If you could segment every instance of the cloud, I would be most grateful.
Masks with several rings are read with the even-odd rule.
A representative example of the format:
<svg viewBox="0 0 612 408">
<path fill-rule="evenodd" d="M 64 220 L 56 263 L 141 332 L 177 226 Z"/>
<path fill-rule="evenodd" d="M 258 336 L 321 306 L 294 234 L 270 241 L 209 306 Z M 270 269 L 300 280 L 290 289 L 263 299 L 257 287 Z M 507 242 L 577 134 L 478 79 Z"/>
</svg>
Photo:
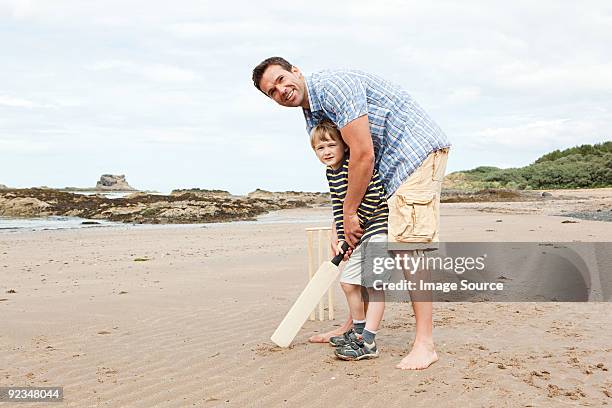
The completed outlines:
<svg viewBox="0 0 612 408">
<path fill-rule="evenodd" d="M 350 67 L 372 72 L 403 86 L 440 124 L 454 145 L 452 162 L 466 169 L 489 161 L 522 165 L 548 150 L 610 139 L 612 132 L 612 54 L 612 14 L 607 2 L 595 0 L 581 6 L 579 14 L 572 4 L 547 0 L 539 2 L 470 2 L 397 0 L 340 2 L 297 0 L 280 4 L 187 0 L 176 2 L 149 0 L 84 2 L 80 0 L 0 0 L 3 47 L 0 134 L 2 152 L 33 152 L 25 161 L 0 159 L 0 173 L 16 177 L 31 172 L 30 179 L 46 177 L 41 168 L 55 168 L 69 175 L 80 165 L 104 167 L 108 160 L 167 186 L 180 185 L 189 172 L 189 184 L 205 187 L 212 179 L 219 186 L 232 190 L 295 183 L 295 190 L 321 178 L 308 145 L 301 110 L 281 108 L 260 94 L 250 83 L 251 68 L 268 55 L 283 55 L 307 73 L 327 68 Z M 231 172 L 217 172 L 230 157 L 237 160 Z M 295 175 L 278 171 L 278 166 L 295 166 Z M 49 153 L 66 155 L 63 162 L 51 161 Z M 164 167 L 156 165 L 157 159 L 164 160 Z"/>
<path fill-rule="evenodd" d="M 590 143 L 601 141 L 597 122 L 563 119 L 555 119 L 553 120 L 538 120 L 513 126 L 486 128 L 477 132 L 472 140 L 473 145 L 478 145 L 482 148 L 496 148 L 511 149 L 507 152 L 534 151 L 545 152 L 559 146 L 567 147 L 583 143 Z"/>
<path fill-rule="evenodd" d="M 37 103 L 29 100 L 4 95 L 0 95 L 0 106 L 20 108 L 33 108 L 41 106 Z"/>
<path fill-rule="evenodd" d="M 525 61 L 508 63 L 498 67 L 499 81 L 504 87 L 534 91 L 541 91 L 566 94 L 578 92 L 612 92 L 612 63 L 606 63 L 595 61 L 587 61 L 583 60 L 578 62 L 574 61 L 563 64 L 547 64 Z"/>
<path fill-rule="evenodd" d="M 452 105 L 459 105 L 476 101 L 480 98 L 481 93 L 480 88 L 476 87 L 465 87 L 452 90 L 445 100 Z"/>
<path fill-rule="evenodd" d="M 184 38 L 217 37 L 222 35 L 249 32 L 255 32 L 263 30 L 267 31 L 271 29 L 254 21 L 250 22 L 230 22 L 212 22 L 208 23 L 188 22 L 175 23 L 164 27 L 164 30 L 180 38 Z"/>
<path fill-rule="evenodd" d="M 110 71 L 115 70 L 131 74 L 139 75 L 151 81 L 170 82 L 188 82 L 200 79 L 200 76 L 193 71 L 175 66 L 160 64 L 154 64 L 138 63 L 133 61 L 113 60 L 105 60 L 94 63 L 87 67 L 94 71 Z"/>
<path fill-rule="evenodd" d="M 10 155 L 11 154 L 36 154 L 45 153 L 51 151 L 53 146 L 50 142 L 30 140 L 24 139 L 8 139 L 4 136 L 0 141 L 0 150 L 4 154 Z"/>
</svg>

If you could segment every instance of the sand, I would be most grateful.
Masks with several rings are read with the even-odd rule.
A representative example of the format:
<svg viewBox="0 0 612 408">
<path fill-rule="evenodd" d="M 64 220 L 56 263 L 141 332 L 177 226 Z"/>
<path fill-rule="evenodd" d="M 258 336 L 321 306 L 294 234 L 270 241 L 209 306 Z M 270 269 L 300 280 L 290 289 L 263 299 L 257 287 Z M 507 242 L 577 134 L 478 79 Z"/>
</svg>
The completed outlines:
<svg viewBox="0 0 612 408">
<path fill-rule="evenodd" d="M 337 361 L 330 346 L 307 343 L 308 336 L 340 324 L 347 311 L 338 288 L 336 321 L 307 322 L 290 349 L 275 348 L 269 337 L 306 282 L 305 226 L 317 226 L 330 209 L 290 210 L 292 218 L 314 219 L 313 223 L 227 224 L 206 227 L 116 228 L 9 233 L 0 234 L 0 349 L 0 386 L 64 386 L 65 400 L 52 406 L 87 407 L 220 407 L 337 407 L 350 406 L 519 407 L 600 406 L 612 403 L 612 330 L 611 303 L 438 303 L 434 305 L 435 337 L 440 361 L 425 371 L 400 371 L 393 367 L 407 352 L 414 334 L 414 321 L 409 304 L 389 304 L 379 337 L 380 359 L 357 362 Z M 448 204 L 442 206 L 442 239 L 453 241 L 573 241 L 610 241 L 610 223 L 580 220 L 576 223 L 560 223 L 566 219 L 541 212 L 498 210 L 487 204 Z M 20 407 L 42 405 L 22 403 Z"/>
</svg>

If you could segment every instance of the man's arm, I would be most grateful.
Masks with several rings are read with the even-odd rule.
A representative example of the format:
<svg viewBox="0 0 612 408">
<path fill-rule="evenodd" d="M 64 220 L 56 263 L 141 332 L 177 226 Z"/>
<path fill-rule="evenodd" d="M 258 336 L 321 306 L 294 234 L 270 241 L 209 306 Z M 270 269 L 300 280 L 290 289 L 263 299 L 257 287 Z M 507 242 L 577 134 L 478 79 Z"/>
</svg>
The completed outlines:
<svg viewBox="0 0 612 408">
<path fill-rule="evenodd" d="M 350 122 L 340 130 L 343 139 L 350 149 L 350 154 L 348 178 L 348 186 L 345 200 L 343 206 L 343 222 L 345 238 L 353 249 L 363 234 L 363 230 L 359 227 L 359 221 L 357 215 L 357 210 L 365 194 L 368 185 L 372 177 L 374 166 L 374 152 L 372 139 L 369 128 L 368 116 L 366 114 Z"/>
</svg>

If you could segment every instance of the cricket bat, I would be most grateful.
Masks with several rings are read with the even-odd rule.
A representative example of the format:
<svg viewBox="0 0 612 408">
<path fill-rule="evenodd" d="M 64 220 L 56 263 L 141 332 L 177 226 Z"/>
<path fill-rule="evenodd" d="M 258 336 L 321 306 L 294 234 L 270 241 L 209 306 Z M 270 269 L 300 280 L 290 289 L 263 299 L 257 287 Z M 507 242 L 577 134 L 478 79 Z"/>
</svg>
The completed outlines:
<svg viewBox="0 0 612 408">
<path fill-rule="evenodd" d="M 336 256 L 330 261 L 324 262 L 319 268 L 297 299 L 276 330 L 270 339 L 280 347 L 288 347 L 311 313 L 317 305 L 322 297 L 339 275 L 339 265 L 343 258 L 343 253 L 348 250 L 348 244 L 344 241 L 341 248 L 343 252 Z"/>
</svg>

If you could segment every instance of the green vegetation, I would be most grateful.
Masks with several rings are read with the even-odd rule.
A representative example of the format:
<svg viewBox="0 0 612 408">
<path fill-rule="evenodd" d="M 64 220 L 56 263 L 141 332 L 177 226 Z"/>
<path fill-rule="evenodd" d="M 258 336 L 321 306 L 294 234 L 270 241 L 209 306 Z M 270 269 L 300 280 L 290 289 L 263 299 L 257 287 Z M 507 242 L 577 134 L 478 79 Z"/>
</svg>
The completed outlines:
<svg viewBox="0 0 612 408">
<path fill-rule="evenodd" d="M 593 145 L 586 144 L 563 150 L 556 150 L 544 155 L 526 167 L 502 169 L 488 166 L 481 166 L 471 170 L 452 173 L 448 175 L 445 181 L 445 187 L 453 189 L 512 188 L 510 189 L 552 189 L 612 187 L 612 141 Z"/>
<path fill-rule="evenodd" d="M 561 158 L 574 155 L 591 156 L 603 156 L 606 154 L 612 153 L 612 141 L 608 141 L 600 144 L 591 145 L 587 144 L 566 149 L 562 151 L 556 150 L 544 155 L 535 161 L 535 163 L 540 163 L 550 161 L 554 161 Z"/>
</svg>

